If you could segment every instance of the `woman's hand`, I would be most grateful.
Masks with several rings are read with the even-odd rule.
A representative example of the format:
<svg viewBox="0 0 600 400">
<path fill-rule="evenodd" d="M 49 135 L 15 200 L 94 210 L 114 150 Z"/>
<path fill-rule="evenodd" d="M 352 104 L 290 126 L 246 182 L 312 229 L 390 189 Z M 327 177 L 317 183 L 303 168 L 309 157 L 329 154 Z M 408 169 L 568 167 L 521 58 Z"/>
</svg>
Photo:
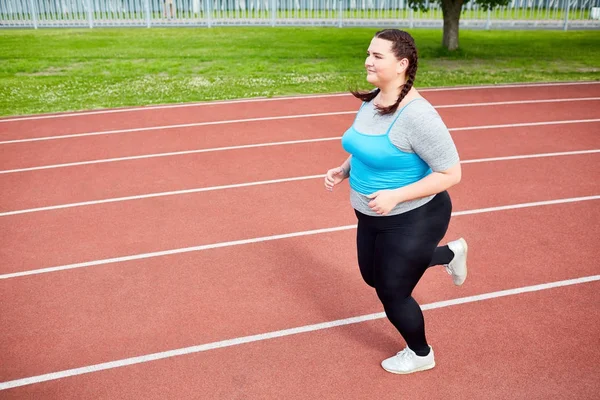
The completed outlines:
<svg viewBox="0 0 600 400">
<path fill-rule="evenodd" d="M 380 215 L 385 215 L 389 213 L 399 202 L 397 193 L 392 190 L 381 190 L 368 195 L 367 198 L 372 199 L 367 205 L 375 212 Z"/>
<path fill-rule="evenodd" d="M 325 179 L 325 187 L 328 191 L 332 191 L 334 186 L 340 183 L 345 179 L 347 174 L 343 167 L 337 167 L 327 171 Z"/>
</svg>

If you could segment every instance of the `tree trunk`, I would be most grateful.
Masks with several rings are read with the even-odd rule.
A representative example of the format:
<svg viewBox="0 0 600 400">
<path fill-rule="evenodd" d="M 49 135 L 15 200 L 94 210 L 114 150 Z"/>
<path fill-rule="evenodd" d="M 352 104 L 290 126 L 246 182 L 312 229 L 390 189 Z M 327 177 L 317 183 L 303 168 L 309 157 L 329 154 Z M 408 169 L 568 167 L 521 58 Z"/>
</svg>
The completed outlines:
<svg viewBox="0 0 600 400">
<path fill-rule="evenodd" d="M 443 41 L 442 45 L 449 50 L 452 51 L 457 49 L 459 45 L 458 36 L 459 38 L 459 20 L 462 7 L 464 0 L 441 0 L 444 20 L 443 29 Z"/>
</svg>

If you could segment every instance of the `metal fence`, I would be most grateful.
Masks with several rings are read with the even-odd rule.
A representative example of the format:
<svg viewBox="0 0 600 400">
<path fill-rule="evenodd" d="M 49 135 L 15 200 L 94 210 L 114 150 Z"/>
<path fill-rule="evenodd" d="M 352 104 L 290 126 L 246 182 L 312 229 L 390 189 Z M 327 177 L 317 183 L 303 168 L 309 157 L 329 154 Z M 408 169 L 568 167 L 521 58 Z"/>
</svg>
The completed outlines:
<svg viewBox="0 0 600 400">
<path fill-rule="evenodd" d="M 413 11 L 405 0 L 0 0 L 0 27 L 38 28 L 47 27 L 106 27 L 213 26 L 389 26 L 410 28 L 415 27 L 441 27 L 443 23 L 442 10 L 436 2 L 426 2 L 427 11 Z M 512 0 L 508 6 L 485 10 L 471 0 L 463 6 L 460 27 L 477 29 L 600 29 L 600 0 Z"/>
</svg>

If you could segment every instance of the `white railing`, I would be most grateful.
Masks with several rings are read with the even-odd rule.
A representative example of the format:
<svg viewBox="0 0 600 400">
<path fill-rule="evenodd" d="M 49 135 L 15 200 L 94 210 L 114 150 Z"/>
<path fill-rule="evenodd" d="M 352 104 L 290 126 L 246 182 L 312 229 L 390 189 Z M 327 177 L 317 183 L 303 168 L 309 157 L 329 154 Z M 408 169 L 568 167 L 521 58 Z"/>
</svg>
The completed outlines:
<svg viewBox="0 0 600 400">
<path fill-rule="evenodd" d="M 415 11 L 409 8 L 406 0 L 0 0 L 0 27 L 64 27 L 169 26 L 205 26 L 248 25 L 281 26 L 289 25 L 304 26 L 384 26 L 407 27 L 441 27 L 443 23 L 442 11 L 437 3 L 426 3 L 427 12 Z M 512 0 L 509 5 L 485 11 L 472 0 L 464 5 L 461 17 L 461 27 L 485 29 L 503 28 L 594 29 L 600 29 L 600 0 Z"/>
</svg>

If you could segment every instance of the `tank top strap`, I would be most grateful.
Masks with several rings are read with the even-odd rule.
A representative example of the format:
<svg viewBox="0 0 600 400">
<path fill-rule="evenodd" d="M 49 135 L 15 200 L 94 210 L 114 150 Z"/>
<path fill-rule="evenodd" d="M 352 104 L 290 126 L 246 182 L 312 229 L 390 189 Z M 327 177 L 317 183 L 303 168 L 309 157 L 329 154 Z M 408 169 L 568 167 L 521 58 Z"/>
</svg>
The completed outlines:
<svg viewBox="0 0 600 400">
<path fill-rule="evenodd" d="M 363 101 L 360 106 L 355 115 L 354 121 L 353 122 L 351 126 L 351 127 L 355 127 L 354 126 L 362 109 L 367 103 L 368 102 Z"/>
<path fill-rule="evenodd" d="M 410 101 L 401 108 L 388 128 L 385 134 L 385 135 L 389 135 L 389 133 L 396 122 L 397 120 L 405 109 L 412 103 L 418 100 L 423 100 L 423 98 L 419 98 L 421 97 L 417 98 L 416 98 Z"/>
</svg>

